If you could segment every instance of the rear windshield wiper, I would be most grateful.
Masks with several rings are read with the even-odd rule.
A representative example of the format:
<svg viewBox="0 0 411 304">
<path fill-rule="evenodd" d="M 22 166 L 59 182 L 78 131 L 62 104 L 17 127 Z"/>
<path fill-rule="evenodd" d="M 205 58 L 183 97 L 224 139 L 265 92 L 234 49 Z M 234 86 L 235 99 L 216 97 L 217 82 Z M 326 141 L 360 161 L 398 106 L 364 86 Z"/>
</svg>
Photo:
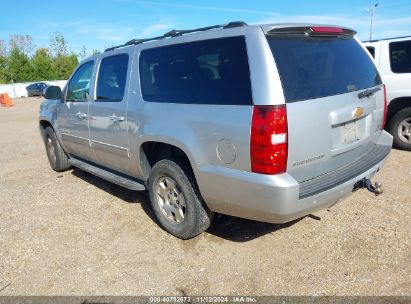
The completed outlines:
<svg viewBox="0 0 411 304">
<path fill-rule="evenodd" d="M 377 88 L 370 89 L 364 90 L 366 91 L 361 92 L 358 94 L 358 98 L 361 99 L 366 97 L 370 97 L 371 96 L 378 91 L 381 90 L 381 87 L 375 87 Z"/>
</svg>

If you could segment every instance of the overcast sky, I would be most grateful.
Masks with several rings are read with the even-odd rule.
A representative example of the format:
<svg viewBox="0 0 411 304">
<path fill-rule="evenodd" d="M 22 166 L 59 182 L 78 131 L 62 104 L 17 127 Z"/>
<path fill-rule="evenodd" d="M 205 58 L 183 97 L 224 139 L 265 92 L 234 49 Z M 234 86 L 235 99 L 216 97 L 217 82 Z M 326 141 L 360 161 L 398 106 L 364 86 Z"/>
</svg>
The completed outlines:
<svg viewBox="0 0 411 304">
<path fill-rule="evenodd" d="M 32 36 L 36 47 L 48 47 L 51 34 L 59 31 L 67 40 L 71 51 L 79 52 L 84 44 L 89 53 L 94 49 L 101 50 L 110 46 L 123 43 L 133 38 L 144 38 L 162 34 L 172 29 L 186 29 L 240 20 L 252 24 L 261 23 L 298 22 L 321 23 L 343 25 L 355 29 L 362 40 L 368 39 L 370 24 L 370 9 L 376 1 L 353 0 L 331 1 L 255 0 L 251 1 L 183 0 L 179 1 L 167 0 L 140 1 L 136 0 L 102 0 L 98 1 L 76 0 L 57 1 L 45 0 L 40 1 L 4 0 L 2 5 L 4 9 L 0 21 L 0 39 L 8 40 L 10 34 L 28 34 Z M 398 36 L 411 35 L 411 0 L 379 0 L 376 10 L 373 38 L 384 38 Z"/>
</svg>

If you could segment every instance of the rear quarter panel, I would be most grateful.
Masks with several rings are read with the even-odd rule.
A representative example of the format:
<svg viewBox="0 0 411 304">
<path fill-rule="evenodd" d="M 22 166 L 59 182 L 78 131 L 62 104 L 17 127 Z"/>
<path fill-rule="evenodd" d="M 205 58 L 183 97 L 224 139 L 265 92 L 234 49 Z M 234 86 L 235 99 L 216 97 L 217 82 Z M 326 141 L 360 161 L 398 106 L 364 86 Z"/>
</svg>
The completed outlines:
<svg viewBox="0 0 411 304">
<path fill-rule="evenodd" d="M 146 102 L 137 97 L 139 101 L 129 104 L 128 117 L 131 147 L 132 154 L 139 158 L 139 148 L 144 142 L 153 141 L 167 143 L 178 147 L 186 153 L 195 172 L 207 165 L 215 165 L 249 171 L 249 136 L 252 110 L 252 106 L 222 106 L 204 105 L 170 104 L 150 102 Z"/>
</svg>

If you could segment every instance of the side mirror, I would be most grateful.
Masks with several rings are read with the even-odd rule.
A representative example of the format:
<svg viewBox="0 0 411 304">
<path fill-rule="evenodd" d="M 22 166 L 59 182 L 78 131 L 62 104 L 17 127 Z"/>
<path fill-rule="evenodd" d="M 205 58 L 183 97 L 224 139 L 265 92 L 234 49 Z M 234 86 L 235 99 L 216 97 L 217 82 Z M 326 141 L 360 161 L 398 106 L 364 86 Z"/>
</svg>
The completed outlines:
<svg viewBox="0 0 411 304">
<path fill-rule="evenodd" d="M 58 100 L 62 98 L 62 92 L 60 87 L 58 86 L 51 86 L 47 88 L 44 95 L 45 99 Z"/>
</svg>

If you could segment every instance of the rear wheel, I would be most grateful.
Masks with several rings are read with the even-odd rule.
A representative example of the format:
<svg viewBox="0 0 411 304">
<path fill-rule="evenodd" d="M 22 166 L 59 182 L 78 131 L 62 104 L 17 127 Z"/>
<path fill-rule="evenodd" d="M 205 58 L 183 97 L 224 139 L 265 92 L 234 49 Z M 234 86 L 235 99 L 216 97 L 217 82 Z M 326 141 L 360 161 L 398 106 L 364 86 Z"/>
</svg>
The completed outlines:
<svg viewBox="0 0 411 304">
<path fill-rule="evenodd" d="M 150 174 L 149 182 L 148 186 L 152 208 L 161 226 L 167 231 L 178 238 L 187 239 L 194 237 L 206 230 L 210 225 L 212 218 L 212 213 L 207 210 L 199 192 L 193 175 L 190 168 L 184 163 L 177 164 L 173 161 L 164 159 L 159 161 L 154 165 Z"/>
<path fill-rule="evenodd" d="M 394 147 L 405 150 L 411 151 L 411 108 L 404 108 L 395 114 L 390 121 L 387 130 L 393 135 L 394 141 Z"/>
<path fill-rule="evenodd" d="M 63 150 L 59 142 L 58 141 L 53 129 L 51 127 L 47 127 L 45 131 L 45 146 L 50 165 L 54 171 L 60 172 L 65 171 L 71 168 L 68 158 L 66 154 Z"/>
</svg>

